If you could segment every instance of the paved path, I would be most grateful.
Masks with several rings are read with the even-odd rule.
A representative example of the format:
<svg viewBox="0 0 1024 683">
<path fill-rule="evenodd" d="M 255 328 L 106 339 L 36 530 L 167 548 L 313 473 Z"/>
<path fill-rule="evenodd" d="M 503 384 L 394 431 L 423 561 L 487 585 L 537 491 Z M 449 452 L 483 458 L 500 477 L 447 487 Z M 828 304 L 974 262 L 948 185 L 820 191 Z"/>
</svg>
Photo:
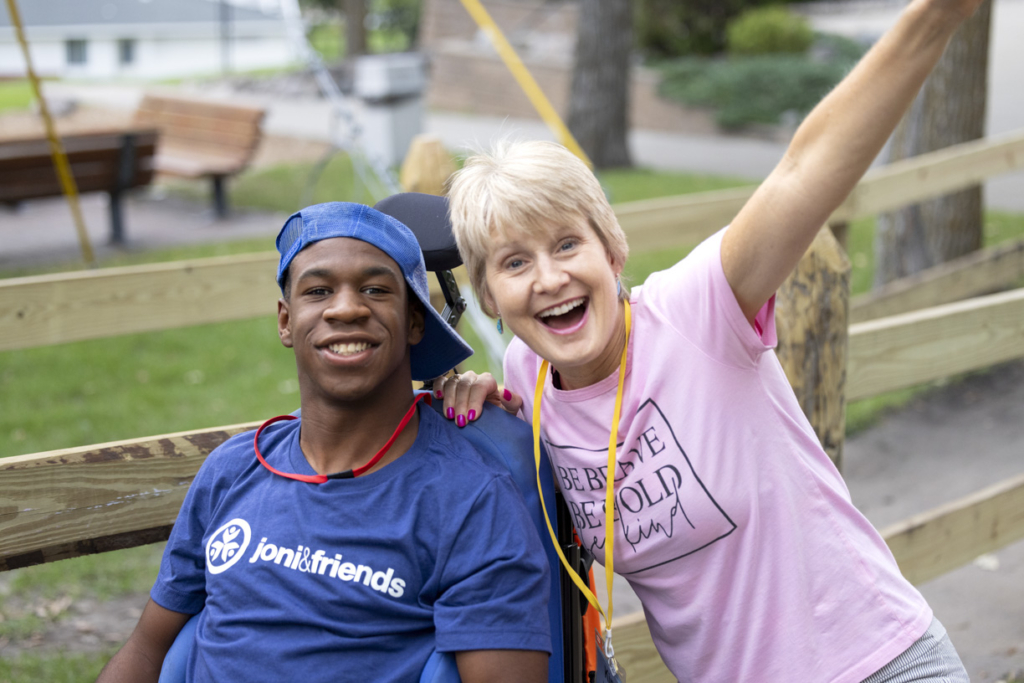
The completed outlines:
<svg viewBox="0 0 1024 683">
<path fill-rule="evenodd" d="M 106 194 L 91 193 L 81 197 L 81 205 L 91 244 L 99 259 L 116 252 L 143 250 L 185 244 L 220 242 L 250 237 L 266 236 L 266 250 L 273 250 L 273 238 L 285 221 L 285 215 L 235 210 L 227 220 L 218 221 L 209 207 L 160 194 L 134 194 L 124 201 L 125 229 L 128 247 L 115 249 L 108 244 L 109 232 L 108 203 Z M 80 248 L 69 209 L 62 198 L 25 202 L 15 209 L 0 205 L 0 268 L 26 268 L 46 263 L 72 262 L 80 258 Z"/>
</svg>

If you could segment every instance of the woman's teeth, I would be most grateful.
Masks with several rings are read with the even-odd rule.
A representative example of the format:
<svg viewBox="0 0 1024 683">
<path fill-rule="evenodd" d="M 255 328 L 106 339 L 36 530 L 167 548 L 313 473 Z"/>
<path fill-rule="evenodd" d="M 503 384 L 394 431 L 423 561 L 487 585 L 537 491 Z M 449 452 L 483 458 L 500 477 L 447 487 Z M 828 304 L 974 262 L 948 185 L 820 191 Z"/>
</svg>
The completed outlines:
<svg viewBox="0 0 1024 683">
<path fill-rule="evenodd" d="M 328 347 L 333 353 L 343 356 L 347 356 L 354 355 L 370 348 L 370 344 L 366 342 L 361 342 L 359 343 L 333 344 Z"/>
<path fill-rule="evenodd" d="M 541 318 L 564 315 L 573 309 L 583 304 L 585 299 L 583 296 L 579 298 L 558 306 L 544 311 L 539 314 Z"/>
</svg>

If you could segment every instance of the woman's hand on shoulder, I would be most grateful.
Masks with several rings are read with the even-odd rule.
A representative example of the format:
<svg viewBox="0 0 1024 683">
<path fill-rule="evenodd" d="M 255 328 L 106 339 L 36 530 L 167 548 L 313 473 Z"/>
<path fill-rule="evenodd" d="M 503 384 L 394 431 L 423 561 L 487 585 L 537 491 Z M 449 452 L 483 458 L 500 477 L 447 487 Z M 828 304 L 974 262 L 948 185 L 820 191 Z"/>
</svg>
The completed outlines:
<svg viewBox="0 0 1024 683">
<path fill-rule="evenodd" d="M 456 422 L 457 426 L 462 427 L 478 418 L 481 414 L 485 402 L 494 404 L 514 415 L 518 413 L 523 403 L 521 397 L 506 389 L 499 388 L 495 379 L 490 373 L 481 373 L 467 372 L 439 378 L 434 381 L 433 395 L 435 399 L 443 399 L 443 413 L 447 418 Z"/>
</svg>

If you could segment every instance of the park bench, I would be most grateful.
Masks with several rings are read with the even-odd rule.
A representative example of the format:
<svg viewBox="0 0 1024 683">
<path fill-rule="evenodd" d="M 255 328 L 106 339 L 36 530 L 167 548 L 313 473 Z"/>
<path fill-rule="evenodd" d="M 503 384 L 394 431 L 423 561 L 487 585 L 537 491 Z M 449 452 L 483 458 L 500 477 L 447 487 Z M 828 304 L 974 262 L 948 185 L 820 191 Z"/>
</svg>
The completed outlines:
<svg viewBox="0 0 1024 683">
<path fill-rule="evenodd" d="M 159 134 L 154 130 L 92 133 L 69 135 L 61 138 L 79 192 L 107 192 L 110 197 L 110 241 L 118 245 L 124 242 L 124 219 L 121 200 L 125 191 L 151 183 L 153 175 L 153 161 Z M 63 191 L 52 160 L 50 146 L 47 138 L 30 138 L 0 142 L 0 202 L 12 204 L 25 200 L 62 195 Z"/>
<path fill-rule="evenodd" d="M 212 195 L 215 212 L 220 219 L 227 215 L 228 207 L 224 184 L 227 177 L 238 174 L 247 167 L 260 140 L 264 109 L 251 107 L 146 94 L 135 114 L 135 125 L 159 129 L 161 138 L 154 169 L 162 174 L 186 178 L 210 178 L 212 182 Z"/>
</svg>

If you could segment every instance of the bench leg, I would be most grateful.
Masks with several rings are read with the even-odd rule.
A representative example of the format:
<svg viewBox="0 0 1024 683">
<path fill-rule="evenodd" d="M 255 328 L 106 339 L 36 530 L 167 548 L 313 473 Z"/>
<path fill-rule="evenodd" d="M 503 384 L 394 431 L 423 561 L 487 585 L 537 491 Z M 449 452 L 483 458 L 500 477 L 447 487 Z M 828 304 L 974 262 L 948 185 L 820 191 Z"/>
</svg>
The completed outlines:
<svg viewBox="0 0 1024 683">
<path fill-rule="evenodd" d="M 110 243 L 113 245 L 123 245 L 125 241 L 123 222 L 123 214 L 121 198 L 121 192 L 110 192 L 109 197 L 110 225 Z"/>
<path fill-rule="evenodd" d="M 213 192 L 213 203 L 217 219 L 225 219 L 228 215 L 228 205 L 225 184 L 226 179 L 225 176 L 212 176 Z"/>
</svg>

